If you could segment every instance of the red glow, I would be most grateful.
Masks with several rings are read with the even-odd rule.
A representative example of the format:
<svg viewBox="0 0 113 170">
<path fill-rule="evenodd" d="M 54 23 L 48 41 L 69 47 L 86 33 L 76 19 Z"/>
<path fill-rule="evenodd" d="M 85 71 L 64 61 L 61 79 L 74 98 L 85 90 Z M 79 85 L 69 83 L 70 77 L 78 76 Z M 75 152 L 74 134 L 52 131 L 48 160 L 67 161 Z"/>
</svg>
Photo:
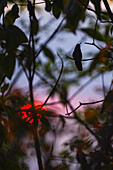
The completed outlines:
<svg viewBox="0 0 113 170">
<path fill-rule="evenodd" d="M 21 111 L 23 112 L 19 112 L 18 114 L 22 113 L 23 114 L 21 118 L 24 119 L 25 119 L 25 121 L 31 124 L 32 124 L 34 120 L 33 121 L 32 114 L 31 112 Z M 47 108 L 44 106 L 41 108 L 42 105 L 42 103 L 38 101 L 34 101 L 34 106 L 36 110 L 42 108 L 40 109 L 43 110 L 47 111 Z M 21 110 L 26 110 L 31 108 L 31 104 L 27 104 L 23 106 L 22 105 Z M 39 114 L 41 113 L 37 114 L 38 118 L 38 123 L 40 123 L 41 114 Z M 47 118 L 47 116 L 45 116 L 43 117 Z"/>
</svg>

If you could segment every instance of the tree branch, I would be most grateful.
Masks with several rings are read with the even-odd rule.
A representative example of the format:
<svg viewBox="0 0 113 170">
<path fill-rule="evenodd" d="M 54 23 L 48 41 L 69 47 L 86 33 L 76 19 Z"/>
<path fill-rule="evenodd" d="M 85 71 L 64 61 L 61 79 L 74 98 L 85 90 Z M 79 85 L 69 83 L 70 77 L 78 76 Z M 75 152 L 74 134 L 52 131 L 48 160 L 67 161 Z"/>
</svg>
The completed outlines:
<svg viewBox="0 0 113 170">
<path fill-rule="evenodd" d="M 62 24 L 65 19 L 65 17 L 64 17 L 58 26 L 53 33 L 46 41 L 43 45 L 44 46 L 46 46 L 52 39 L 59 30 Z M 43 51 L 43 47 L 41 47 L 37 53 L 36 52 L 35 58 L 37 58 L 39 54 Z"/>
<path fill-rule="evenodd" d="M 71 100 L 76 96 L 85 88 L 96 78 L 101 74 L 97 74 L 83 84 L 77 91 L 76 90 L 74 94 L 73 92 L 73 94 L 68 100 L 70 101 Z"/>
<path fill-rule="evenodd" d="M 79 118 L 75 111 L 77 109 L 73 109 L 73 107 L 69 101 L 67 101 L 68 104 L 72 111 L 73 112 L 68 113 L 69 116 L 71 113 L 74 113 L 75 119 L 89 131 L 97 140 L 98 141 L 99 141 L 99 137 L 92 131 L 84 121 Z"/>
<path fill-rule="evenodd" d="M 113 24 L 113 14 L 107 1 L 108 0 L 103 0 L 103 2 L 105 6 L 110 18 Z"/>
<path fill-rule="evenodd" d="M 63 70 L 63 61 L 58 52 L 57 54 L 59 57 L 61 61 L 62 66 L 61 67 L 61 72 L 60 70 L 59 76 L 52 90 L 45 101 L 41 107 L 41 108 L 46 104 L 48 100 L 51 96 L 55 90 L 58 83 L 61 77 Z"/>
<path fill-rule="evenodd" d="M 79 108 L 84 105 L 88 105 L 95 104 L 105 101 L 104 100 L 100 100 L 98 101 L 86 103 L 82 103 L 80 102 L 79 106 L 78 106 L 69 113 L 65 114 L 68 115 L 69 115 L 74 112 Z"/>
</svg>

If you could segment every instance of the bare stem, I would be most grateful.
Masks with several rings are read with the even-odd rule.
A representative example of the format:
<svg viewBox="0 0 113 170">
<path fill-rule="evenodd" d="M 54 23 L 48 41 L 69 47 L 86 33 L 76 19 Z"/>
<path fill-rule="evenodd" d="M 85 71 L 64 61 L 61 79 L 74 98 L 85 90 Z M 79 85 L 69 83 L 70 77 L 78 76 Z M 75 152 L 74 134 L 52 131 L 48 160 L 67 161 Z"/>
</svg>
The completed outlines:
<svg viewBox="0 0 113 170">
<path fill-rule="evenodd" d="M 34 12 L 35 6 L 35 0 L 33 1 L 33 5 L 31 4 L 31 0 L 29 3 L 29 0 L 28 1 L 28 5 L 31 5 L 29 6 L 28 7 L 29 15 L 30 23 L 30 27 L 29 42 L 29 48 L 28 52 L 29 51 L 28 55 L 29 63 L 29 78 L 28 76 L 29 85 L 30 99 L 32 107 L 34 107 L 34 103 L 33 88 L 33 80 L 35 72 L 35 47 L 34 42 L 33 27 L 33 20 L 34 18 L 32 17 L 35 17 L 35 10 Z M 35 144 L 36 153 L 37 157 L 37 161 L 39 169 L 39 170 L 43 170 L 43 166 L 42 162 L 41 153 L 39 140 L 37 132 L 38 121 L 36 120 L 35 115 L 33 115 L 34 121 L 33 132 L 33 136 Z M 32 54 L 31 51 L 31 43 L 32 45 Z M 33 65 L 33 72 L 32 69 L 32 63 Z"/>
<path fill-rule="evenodd" d="M 43 45 L 44 46 L 45 46 L 49 43 L 59 30 L 65 18 L 66 17 L 64 17 L 58 26 L 52 34 Z M 35 56 L 35 58 L 37 58 L 39 54 L 43 51 L 43 47 L 41 47 Z"/>
<path fill-rule="evenodd" d="M 43 170 L 43 166 L 42 162 L 41 153 L 40 146 L 39 139 L 37 131 L 37 126 L 34 126 L 33 131 L 33 137 L 34 139 L 36 152 L 37 158 L 39 169 L 39 170 Z"/>
<path fill-rule="evenodd" d="M 70 108 L 74 114 L 76 120 L 88 130 L 97 140 L 98 142 L 99 140 L 99 139 L 97 135 L 91 130 L 85 122 L 78 117 L 75 111 L 75 109 L 73 109 L 73 107 L 69 101 L 67 101 L 68 104 Z"/>
<path fill-rule="evenodd" d="M 62 67 L 61 65 L 61 70 L 59 74 L 58 78 L 52 90 L 45 101 L 41 107 L 41 108 L 46 104 L 48 100 L 55 90 L 58 83 L 62 74 L 63 70 L 63 61 L 59 54 L 57 53 L 60 59 L 61 59 Z"/>
<path fill-rule="evenodd" d="M 65 115 L 71 115 L 69 114 L 73 113 L 79 108 L 83 105 L 90 105 L 99 103 L 104 101 L 105 100 L 100 100 L 98 101 L 85 103 L 82 103 L 80 102 L 79 106 L 78 106 L 69 113 Z"/>
<path fill-rule="evenodd" d="M 113 24 L 113 14 L 107 1 L 108 0 L 103 0 L 103 2 L 105 6 L 110 18 Z"/>
</svg>

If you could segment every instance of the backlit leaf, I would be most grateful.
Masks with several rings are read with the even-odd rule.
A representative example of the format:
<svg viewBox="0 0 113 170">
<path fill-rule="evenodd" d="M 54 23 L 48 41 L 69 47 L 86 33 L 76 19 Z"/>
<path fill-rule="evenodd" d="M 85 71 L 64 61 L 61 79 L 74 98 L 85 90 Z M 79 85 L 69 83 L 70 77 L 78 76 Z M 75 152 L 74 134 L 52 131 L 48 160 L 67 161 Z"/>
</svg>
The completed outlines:
<svg viewBox="0 0 113 170">
<path fill-rule="evenodd" d="M 88 108 L 85 112 L 84 115 L 85 113 L 85 120 L 89 123 L 93 123 L 96 119 L 97 121 L 97 117 L 98 113 L 97 110 L 96 110 L 92 108 Z"/>
</svg>

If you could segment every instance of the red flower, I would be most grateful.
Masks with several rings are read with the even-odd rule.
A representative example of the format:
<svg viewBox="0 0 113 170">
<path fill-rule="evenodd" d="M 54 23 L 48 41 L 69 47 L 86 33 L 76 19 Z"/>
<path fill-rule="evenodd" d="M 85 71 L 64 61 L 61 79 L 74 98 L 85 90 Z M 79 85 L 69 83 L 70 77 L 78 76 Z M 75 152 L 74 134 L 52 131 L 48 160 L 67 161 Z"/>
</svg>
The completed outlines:
<svg viewBox="0 0 113 170">
<path fill-rule="evenodd" d="M 25 121 L 31 124 L 33 123 L 34 119 L 33 118 L 33 114 L 29 111 L 27 111 L 31 108 L 31 104 L 27 104 L 23 106 L 22 105 L 21 110 L 25 110 L 20 112 L 17 114 L 22 114 L 22 117 L 20 118 L 25 119 Z M 34 101 L 34 104 L 35 110 L 42 109 L 38 111 L 44 111 L 42 110 L 47 111 L 47 109 L 44 105 L 42 108 L 41 109 L 42 104 L 42 103 L 38 101 Z M 38 119 L 38 123 L 40 123 L 40 120 L 42 116 L 41 113 L 38 113 L 37 115 Z M 47 116 L 45 116 L 43 117 L 47 118 Z"/>
</svg>

